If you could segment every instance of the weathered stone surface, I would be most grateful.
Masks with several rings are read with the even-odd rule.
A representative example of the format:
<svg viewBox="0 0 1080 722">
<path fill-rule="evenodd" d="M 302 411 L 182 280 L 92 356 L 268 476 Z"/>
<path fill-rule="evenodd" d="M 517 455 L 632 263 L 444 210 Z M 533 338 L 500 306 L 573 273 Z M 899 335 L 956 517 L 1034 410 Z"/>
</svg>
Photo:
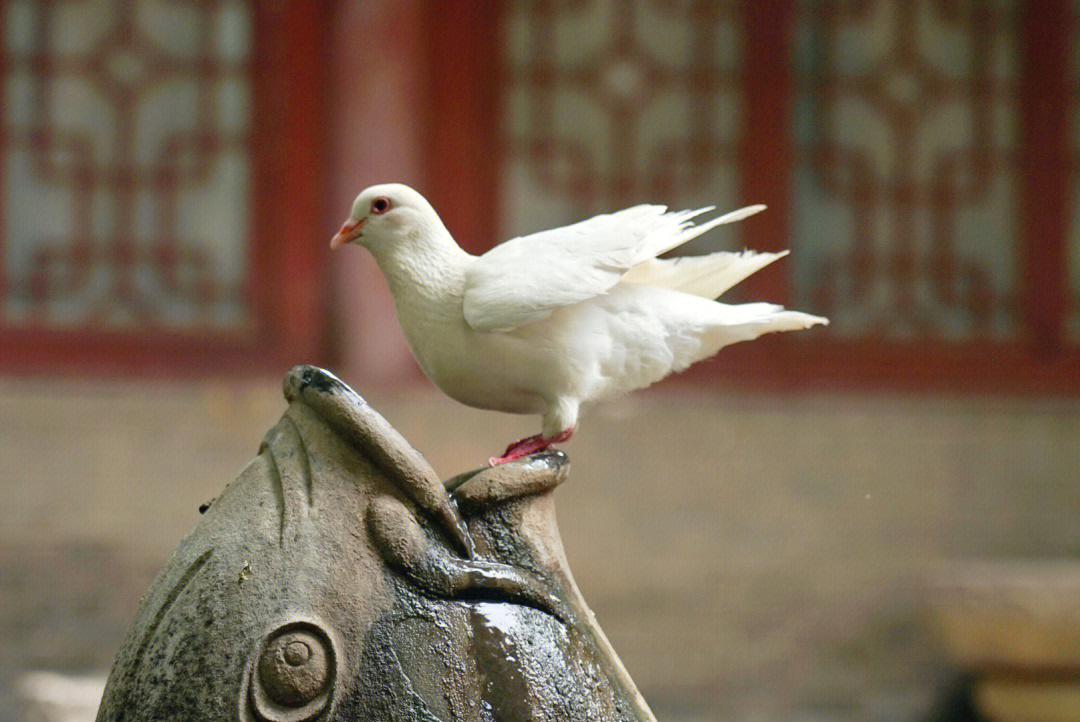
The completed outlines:
<svg viewBox="0 0 1080 722">
<path fill-rule="evenodd" d="M 286 377 L 285 392 L 290 405 L 253 460 L 211 505 L 149 590 L 111 671 L 98 722 L 229 719 L 298 722 L 305 720 L 469 721 L 542 720 L 650 720 L 654 719 L 601 632 L 570 577 L 555 524 L 552 489 L 566 477 L 567 458 L 556 451 L 455 479 L 452 497 L 424 459 L 354 392 L 327 372 L 299 366 Z"/>
</svg>

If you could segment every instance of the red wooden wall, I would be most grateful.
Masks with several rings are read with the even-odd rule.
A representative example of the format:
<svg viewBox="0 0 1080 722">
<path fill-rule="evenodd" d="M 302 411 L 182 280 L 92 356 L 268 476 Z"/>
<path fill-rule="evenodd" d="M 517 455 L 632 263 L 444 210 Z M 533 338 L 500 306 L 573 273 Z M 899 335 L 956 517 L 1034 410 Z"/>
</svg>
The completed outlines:
<svg viewBox="0 0 1080 722">
<path fill-rule="evenodd" d="M 1075 214 L 1076 10 L 1068 1 L 963 3 L 929 0 L 664 2 L 660 0 L 591 0 L 572 3 L 526 1 L 510 3 L 431 3 L 409 18 L 423 17 L 427 91 L 414 112 L 427 119 L 427 193 L 463 245 L 477 252 L 513 232 L 550 226 L 644 200 L 679 205 L 767 203 L 770 209 L 717 241 L 723 247 L 793 250 L 792 256 L 743 283 L 734 298 L 771 300 L 834 318 L 833 327 L 735 346 L 681 377 L 744 386 L 1062 393 L 1080 392 L 1080 256 Z M 240 13 L 249 25 L 238 57 L 215 57 L 220 23 L 190 24 L 194 51 L 178 50 L 127 2 L 4 1 L 0 7 L 5 39 L 0 145 L 0 371 L 141 372 L 271 368 L 319 358 L 325 329 L 326 246 L 320 235 L 327 184 L 323 173 L 329 4 L 207 0 L 174 6 L 196 18 Z M 192 201 L 208 168 L 229 152 L 247 159 L 244 230 L 222 239 L 193 221 L 221 212 Z M 148 163 L 135 118 L 167 83 L 188 84 L 197 111 L 185 127 L 186 104 L 163 106 L 178 119 Z M 247 125 L 223 133 L 199 114 L 221 112 L 220 85 L 248 84 Z M 877 146 L 848 142 L 847 105 L 881 122 Z M 661 138 L 643 119 L 670 96 L 679 96 Z M 48 28 L 66 23 L 93 42 L 51 46 Z M 949 111 L 961 120 L 925 141 L 934 113 Z M 599 137 L 580 133 L 592 113 L 608 125 Z M 70 7 L 112 8 L 80 22 Z M 936 56 L 958 48 L 960 73 Z M 108 138 L 79 124 L 98 115 Z M 391 178 L 399 168 L 348 169 Z M 872 167 L 882 147 L 891 166 L 884 172 Z M 883 27 L 892 45 L 875 56 Z M 23 165 L 36 186 L 19 187 Z M 84 107 L 84 115 L 64 116 L 63 107 Z M 935 164 L 929 174 L 917 170 L 925 156 Z M 567 90 L 581 118 L 565 110 Z"/>
<path fill-rule="evenodd" d="M 760 250 L 793 249 L 793 256 L 745 282 L 744 297 L 779 302 L 839 319 L 831 328 L 771 337 L 730 348 L 689 372 L 689 378 L 755 387 L 893 389 L 1051 394 L 1080 392 L 1080 339 L 1070 333 L 1067 318 L 1080 313 L 1067 249 L 1078 242 L 1072 223 L 1076 166 L 1072 131 L 1077 102 L 1072 41 L 1079 25 L 1067 0 L 1027 3 L 953 3 L 934 0 L 868 0 L 864 2 L 712 2 L 708 3 L 590 2 L 565 5 L 539 1 L 499 4 L 501 12 L 473 13 L 462 3 L 438 4 L 430 20 L 432 201 L 463 245 L 478 252 L 517 228 L 513 215 L 534 196 L 551 197 L 550 225 L 642 201 L 692 204 L 702 158 L 734 165 L 739 182 L 732 203 L 766 202 L 770 210 L 744 224 L 738 244 Z M 671 143 L 689 148 L 681 171 L 665 174 L 647 165 L 632 167 L 634 123 L 660 92 L 686 86 L 691 96 L 731 91 L 740 116 L 734 142 L 717 142 L 693 120 Z M 892 151 L 890 171 L 874 175 L 871 154 L 846 142 L 842 103 L 861 104 L 884 119 Z M 574 118 L 559 120 L 557 105 L 576 92 L 573 102 L 592 112 L 584 98 L 593 101 L 620 150 L 605 157 L 575 135 Z M 838 248 L 824 229 L 807 228 L 803 179 L 821 181 L 814 192 L 853 219 L 847 247 Z M 646 17 L 683 24 L 690 56 L 680 77 L 664 69 L 648 36 Z M 856 67 L 862 48 L 851 49 L 851 32 L 889 22 L 890 49 L 868 69 Z M 935 32 L 964 49 L 961 74 L 942 68 Z M 607 76 L 615 66 L 639 102 L 605 100 Z M 573 37 L 574 25 L 596 24 L 600 40 L 581 34 L 560 62 L 557 38 Z M 737 74 L 717 59 L 722 40 L 738 38 Z M 962 119 L 927 141 L 925 129 L 939 110 Z M 891 295 L 875 317 L 847 322 L 873 303 L 874 283 Z M 533 177 L 526 193 L 513 189 L 523 166 Z M 800 137 L 808 116 L 816 123 L 810 142 Z M 993 219 L 1007 210 L 1016 223 L 995 227 Z M 885 231 L 873 224 L 876 212 L 889 213 Z M 1006 188 L 1009 209 L 997 201 L 997 185 Z M 934 163 L 929 173 L 918 174 L 924 155 Z M 996 246 L 1007 248 L 1010 265 L 1005 264 Z M 729 34 L 709 32 L 726 22 Z M 515 130 L 524 116 L 527 135 Z"/>
</svg>

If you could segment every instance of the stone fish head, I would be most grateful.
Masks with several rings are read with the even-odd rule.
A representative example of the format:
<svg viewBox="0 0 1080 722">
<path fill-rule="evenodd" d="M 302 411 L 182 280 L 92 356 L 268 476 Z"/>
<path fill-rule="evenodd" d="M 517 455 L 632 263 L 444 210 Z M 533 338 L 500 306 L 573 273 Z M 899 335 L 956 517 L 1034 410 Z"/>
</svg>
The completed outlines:
<svg viewBox="0 0 1080 722">
<path fill-rule="evenodd" d="M 566 477 L 567 457 L 556 451 L 454 478 L 452 495 L 420 454 L 359 396 L 326 370 L 300 365 L 287 374 L 283 387 L 289 405 L 281 420 L 267 435 L 256 456 L 212 503 L 146 593 L 111 671 L 98 716 L 98 722 L 229 719 L 254 722 L 303 722 L 307 720 L 650 720 L 654 719 L 591 616 L 570 576 L 555 526 L 551 490 Z"/>
</svg>

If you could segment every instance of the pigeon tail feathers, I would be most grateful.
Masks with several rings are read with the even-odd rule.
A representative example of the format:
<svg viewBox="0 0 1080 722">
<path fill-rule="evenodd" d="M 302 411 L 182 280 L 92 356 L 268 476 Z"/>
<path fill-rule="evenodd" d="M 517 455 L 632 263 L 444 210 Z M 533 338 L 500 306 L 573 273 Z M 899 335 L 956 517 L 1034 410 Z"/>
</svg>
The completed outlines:
<svg viewBox="0 0 1080 722">
<path fill-rule="evenodd" d="M 703 334 L 702 355 L 695 361 L 710 357 L 726 346 L 739 342 L 752 340 L 769 333 L 807 329 L 815 325 L 829 325 L 827 318 L 801 312 L 787 310 L 778 305 L 765 303 L 752 303 L 734 306 L 719 305 L 722 309 Z"/>
<path fill-rule="evenodd" d="M 759 253 L 752 251 L 737 253 L 722 251 L 702 256 L 685 256 L 668 259 L 651 259 L 635 266 L 622 277 L 622 282 L 661 287 L 711 299 L 715 299 L 747 277 L 789 253 L 785 251 L 774 253 Z"/>
</svg>

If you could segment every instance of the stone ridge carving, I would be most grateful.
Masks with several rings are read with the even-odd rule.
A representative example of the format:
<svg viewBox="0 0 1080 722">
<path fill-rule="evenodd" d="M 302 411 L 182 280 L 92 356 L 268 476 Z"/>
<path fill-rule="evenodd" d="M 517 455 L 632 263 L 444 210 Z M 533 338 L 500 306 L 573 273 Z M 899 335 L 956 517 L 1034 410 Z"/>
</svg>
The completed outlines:
<svg viewBox="0 0 1080 722">
<path fill-rule="evenodd" d="M 288 373 L 283 386 L 289 409 L 267 435 L 255 458 L 214 502 L 149 589 L 110 674 L 97 722 L 232 719 L 248 722 L 304 722 L 308 720 L 366 720 L 448 722 L 655 720 L 593 618 L 570 575 L 556 527 L 552 491 L 566 478 L 568 459 L 556 451 L 457 476 L 444 485 L 422 456 L 353 391 L 327 371 L 301 365 Z"/>
</svg>

